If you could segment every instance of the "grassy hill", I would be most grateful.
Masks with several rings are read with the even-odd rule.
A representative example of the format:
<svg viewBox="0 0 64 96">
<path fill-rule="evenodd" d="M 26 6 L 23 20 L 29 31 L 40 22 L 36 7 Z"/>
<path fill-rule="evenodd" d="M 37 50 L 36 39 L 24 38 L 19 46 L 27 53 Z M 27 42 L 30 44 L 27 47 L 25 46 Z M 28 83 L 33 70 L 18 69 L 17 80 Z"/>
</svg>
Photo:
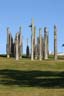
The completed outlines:
<svg viewBox="0 0 64 96">
<path fill-rule="evenodd" d="M 21 60 L 16 61 L 14 58 L 7 59 L 4 55 L 4 57 L 0 57 L 0 96 L 64 96 L 64 60 L 62 60 L 64 59 L 55 61 L 52 59 L 39 61 L 39 60 L 32 61 L 28 59 L 25 58 L 24 60 L 24 58 Z"/>
</svg>

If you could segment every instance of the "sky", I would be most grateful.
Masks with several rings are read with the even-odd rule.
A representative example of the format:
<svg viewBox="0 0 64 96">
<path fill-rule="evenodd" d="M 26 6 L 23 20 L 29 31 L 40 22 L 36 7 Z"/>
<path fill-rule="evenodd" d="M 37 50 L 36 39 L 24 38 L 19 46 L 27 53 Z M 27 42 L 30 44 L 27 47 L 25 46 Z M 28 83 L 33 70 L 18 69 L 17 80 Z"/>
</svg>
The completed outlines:
<svg viewBox="0 0 64 96">
<path fill-rule="evenodd" d="M 63 49 L 62 45 L 64 42 L 64 0 L 0 0 L 0 54 L 5 54 L 6 52 L 6 47 L 7 37 L 6 28 L 9 27 L 10 27 L 10 30 L 12 34 L 13 38 L 15 38 L 15 35 L 19 30 L 20 25 L 22 27 L 23 43 L 23 53 L 27 52 L 26 51 L 26 47 L 27 43 L 26 41 L 27 37 L 29 40 L 28 40 L 30 48 L 31 48 L 31 29 L 28 27 L 31 23 L 32 17 L 34 20 L 34 24 L 36 27 L 36 35 L 39 36 L 39 28 L 42 28 L 42 36 L 44 36 L 44 27 L 47 27 L 48 28 L 49 36 L 49 51 L 52 52 L 54 51 L 54 24 L 56 24 L 57 28 L 57 40 L 58 52 L 64 52 L 64 47 Z"/>
</svg>

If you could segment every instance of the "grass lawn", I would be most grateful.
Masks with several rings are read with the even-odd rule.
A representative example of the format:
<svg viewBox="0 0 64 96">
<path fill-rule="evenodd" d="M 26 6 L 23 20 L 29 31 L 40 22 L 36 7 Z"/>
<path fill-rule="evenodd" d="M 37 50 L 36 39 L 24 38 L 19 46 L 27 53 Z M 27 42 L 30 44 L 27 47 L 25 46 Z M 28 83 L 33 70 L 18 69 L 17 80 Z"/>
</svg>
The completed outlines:
<svg viewBox="0 0 64 96">
<path fill-rule="evenodd" d="M 62 60 L 59 60 L 55 61 L 51 59 L 52 60 L 48 60 L 44 61 L 45 60 L 39 61 L 37 60 L 33 61 L 26 59 L 24 59 L 17 61 L 13 58 L 8 59 L 5 57 L 0 57 L 0 96 L 64 96 L 64 62 L 63 58 Z"/>
</svg>

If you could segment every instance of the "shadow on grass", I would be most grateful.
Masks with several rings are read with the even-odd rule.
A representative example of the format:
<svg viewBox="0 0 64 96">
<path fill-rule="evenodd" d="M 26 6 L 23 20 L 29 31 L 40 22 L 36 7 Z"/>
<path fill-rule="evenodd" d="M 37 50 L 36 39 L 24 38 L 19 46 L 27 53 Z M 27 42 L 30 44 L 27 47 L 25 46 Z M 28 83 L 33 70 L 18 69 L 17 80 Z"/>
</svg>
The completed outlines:
<svg viewBox="0 0 64 96">
<path fill-rule="evenodd" d="M 27 86 L 28 87 L 35 87 L 50 88 L 64 88 L 64 70 L 63 72 L 49 71 L 26 71 L 14 70 L 2 69 L 4 70 L 0 70 L 0 84 L 6 85 L 10 85 L 8 86 L 13 85 L 17 85 L 23 87 Z"/>
<path fill-rule="evenodd" d="M 0 57 L 4 57 L 4 58 L 8 56 L 5 54 L 0 54 Z"/>
</svg>

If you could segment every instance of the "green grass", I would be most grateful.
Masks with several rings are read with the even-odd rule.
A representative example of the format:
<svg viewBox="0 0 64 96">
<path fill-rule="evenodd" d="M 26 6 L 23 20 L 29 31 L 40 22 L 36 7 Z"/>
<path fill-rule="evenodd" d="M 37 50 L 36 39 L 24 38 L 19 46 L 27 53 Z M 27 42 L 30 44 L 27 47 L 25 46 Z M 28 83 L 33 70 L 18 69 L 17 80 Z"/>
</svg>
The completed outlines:
<svg viewBox="0 0 64 96">
<path fill-rule="evenodd" d="M 24 58 L 21 60 L 16 61 L 14 58 L 7 59 L 6 57 L 0 57 L 0 96 L 64 96 L 64 61 L 63 59 L 61 60 L 54 61 L 53 59 L 38 61 L 40 60 L 36 60 L 32 61 L 27 58 L 28 59 L 24 59 Z"/>
</svg>

